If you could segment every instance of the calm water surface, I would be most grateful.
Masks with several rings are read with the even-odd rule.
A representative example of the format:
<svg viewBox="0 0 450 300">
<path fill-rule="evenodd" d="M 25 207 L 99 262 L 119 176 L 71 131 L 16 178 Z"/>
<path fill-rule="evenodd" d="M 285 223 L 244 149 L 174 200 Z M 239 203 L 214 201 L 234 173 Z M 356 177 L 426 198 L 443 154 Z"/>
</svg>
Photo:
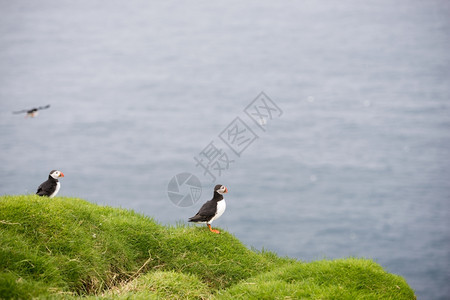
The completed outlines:
<svg viewBox="0 0 450 300">
<path fill-rule="evenodd" d="M 234 160 L 216 181 L 229 187 L 227 212 L 214 224 L 229 231 L 250 247 L 263 248 L 306 261 L 354 256 L 374 259 L 388 271 L 404 276 L 420 299 L 448 299 L 450 274 L 450 174 L 450 85 L 449 24 L 450 6 L 447 1 L 410 1 L 393 4 L 389 1 L 306 1 L 298 2 L 248 1 L 245 5 L 239 1 L 197 2 L 195 6 L 173 1 L 150 3 L 146 1 L 114 2 L 98 1 L 0 1 L 0 194 L 32 194 L 53 168 L 64 171 L 60 195 L 80 197 L 96 203 L 132 209 L 169 224 L 187 220 L 212 193 L 212 184 L 193 160 L 212 140 Z M 176 207 L 167 198 L 167 184 L 180 171 L 197 175 L 203 186 L 201 201 L 188 208 Z M 236 117 L 240 117 L 258 137 L 238 158 L 219 140 L 219 135 Z M 268 121 L 264 132 L 244 114 L 244 109 L 262 90 L 284 111 L 281 116 Z M 12 111 L 48 104 L 52 106 L 33 119 L 12 115 Z"/>
</svg>

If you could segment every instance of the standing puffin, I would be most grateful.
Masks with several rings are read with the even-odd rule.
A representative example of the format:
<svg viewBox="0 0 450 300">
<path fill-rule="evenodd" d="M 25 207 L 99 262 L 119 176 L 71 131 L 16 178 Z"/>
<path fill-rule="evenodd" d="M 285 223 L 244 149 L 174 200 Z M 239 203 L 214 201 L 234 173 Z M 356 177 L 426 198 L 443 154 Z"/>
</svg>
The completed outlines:
<svg viewBox="0 0 450 300">
<path fill-rule="evenodd" d="M 44 182 L 39 186 L 37 191 L 36 194 L 40 196 L 46 196 L 50 198 L 53 198 L 59 192 L 60 188 L 60 183 L 58 179 L 60 177 L 64 177 L 64 174 L 60 171 L 56 170 L 52 170 L 49 175 L 48 180 Z"/>
<path fill-rule="evenodd" d="M 228 191 L 226 187 L 219 184 L 215 186 L 213 199 L 209 200 L 203 205 L 195 216 L 189 218 L 189 222 L 202 223 L 206 223 L 210 231 L 214 233 L 220 233 L 220 231 L 211 228 L 211 223 L 215 220 L 219 218 L 224 212 L 226 208 L 226 203 L 223 194 L 227 193 Z"/>
</svg>

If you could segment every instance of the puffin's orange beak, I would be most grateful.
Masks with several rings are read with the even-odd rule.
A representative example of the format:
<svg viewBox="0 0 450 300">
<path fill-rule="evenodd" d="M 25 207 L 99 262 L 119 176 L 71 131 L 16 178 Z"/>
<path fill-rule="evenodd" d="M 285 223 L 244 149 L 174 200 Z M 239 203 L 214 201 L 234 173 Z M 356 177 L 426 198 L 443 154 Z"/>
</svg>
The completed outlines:
<svg viewBox="0 0 450 300">
<path fill-rule="evenodd" d="M 225 190 L 224 193 L 228 193 L 228 190 L 225 186 Z"/>
<path fill-rule="evenodd" d="M 61 171 L 60 173 L 60 176 L 58 177 L 64 177 L 64 175 Z"/>
</svg>

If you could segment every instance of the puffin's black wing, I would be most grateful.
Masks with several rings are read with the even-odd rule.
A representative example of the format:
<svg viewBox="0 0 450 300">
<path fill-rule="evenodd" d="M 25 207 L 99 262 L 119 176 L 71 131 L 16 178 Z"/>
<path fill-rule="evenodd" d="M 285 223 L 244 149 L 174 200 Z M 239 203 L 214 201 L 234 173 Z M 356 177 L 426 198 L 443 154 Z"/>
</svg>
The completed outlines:
<svg viewBox="0 0 450 300">
<path fill-rule="evenodd" d="M 205 203 L 200 209 L 196 215 L 190 218 L 189 217 L 189 222 L 206 222 L 210 220 L 216 213 L 217 209 L 217 202 L 210 200 Z"/>
<path fill-rule="evenodd" d="M 38 107 L 38 110 L 47 109 L 51 106 L 49 105 L 44 106 Z"/>
<path fill-rule="evenodd" d="M 18 111 L 14 111 L 13 114 L 17 114 L 29 112 L 28 111 L 27 109 L 24 110 Z"/>
<path fill-rule="evenodd" d="M 37 191 L 36 194 L 40 196 L 49 196 L 54 192 L 56 188 L 57 182 L 49 179 L 49 180 L 46 181 L 39 186 Z"/>
</svg>

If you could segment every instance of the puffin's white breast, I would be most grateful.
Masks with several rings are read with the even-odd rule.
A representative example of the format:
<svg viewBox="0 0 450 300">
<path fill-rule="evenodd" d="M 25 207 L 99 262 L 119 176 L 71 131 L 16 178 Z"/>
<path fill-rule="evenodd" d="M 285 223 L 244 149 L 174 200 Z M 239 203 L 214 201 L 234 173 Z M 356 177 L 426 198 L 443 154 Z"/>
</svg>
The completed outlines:
<svg viewBox="0 0 450 300">
<path fill-rule="evenodd" d="M 60 189 L 60 182 L 57 182 L 55 190 L 49 197 L 49 198 L 53 198 L 58 193 Z"/>
<path fill-rule="evenodd" d="M 226 204 L 225 199 L 223 199 L 217 202 L 217 208 L 216 215 L 207 223 L 210 224 L 214 221 L 214 220 L 219 218 L 224 212 L 226 209 Z"/>
</svg>

